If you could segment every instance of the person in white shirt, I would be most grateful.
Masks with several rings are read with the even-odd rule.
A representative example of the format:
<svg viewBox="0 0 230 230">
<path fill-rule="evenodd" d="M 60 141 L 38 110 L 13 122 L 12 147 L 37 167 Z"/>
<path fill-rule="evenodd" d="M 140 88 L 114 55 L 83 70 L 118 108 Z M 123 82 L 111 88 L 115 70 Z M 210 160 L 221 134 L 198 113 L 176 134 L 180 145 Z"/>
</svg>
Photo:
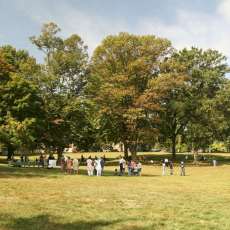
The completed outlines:
<svg viewBox="0 0 230 230">
<path fill-rule="evenodd" d="M 121 159 L 119 161 L 120 172 L 120 176 L 122 176 L 125 172 L 125 168 L 126 162 L 122 156 Z"/>
<path fill-rule="evenodd" d="M 97 176 L 101 176 L 102 169 L 101 164 L 101 158 L 100 157 L 96 160 L 95 161 L 96 165 L 95 168 L 96 166 Z"/>
</svg>

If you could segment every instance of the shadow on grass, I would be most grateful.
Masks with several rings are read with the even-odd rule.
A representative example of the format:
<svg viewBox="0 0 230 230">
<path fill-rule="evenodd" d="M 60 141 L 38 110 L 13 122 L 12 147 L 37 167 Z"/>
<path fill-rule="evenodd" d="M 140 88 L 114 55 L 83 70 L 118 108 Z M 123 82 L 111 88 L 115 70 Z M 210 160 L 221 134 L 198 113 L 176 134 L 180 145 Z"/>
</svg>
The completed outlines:
<svg viewBox="0 0 230 230">
<path fill-rule="evenodd" d="M 7 165 L 0 165 L 0 178 L 4 178 L 19 177 L 27 178 L 40 177 L 56 177 L 62 174 L 59 169 L 47 169 L 31 167 L 27 168 L 19 167 L 11 167 Z"/>
<path fill-rule="evenodd" d="M 52 178 L 56 178 L 61 177 L 67 175 L 59 169 L 51 169 L 32 167 L 27 168 L 19 167 L 11 167 L 7 165 L 0 165 L 0 178 L 43 178 L 47 177 Z M 104 170 L 103 175 L 103 177 L 110 177 L 129 178 L 136 178 L 139 176 L 127 176 L 127 172 L 124 176 L 114 175 L 114 171 L 108 170 Z M 77 176 L 79 175 L 88 177 L 86 169 L 80 169 L 78 175 L 74 174 L 69 175 L 71 176 Z M 146 174 L 142 174 L 141 178 L 142 177 L 156 177 L 160 175 L 158 175 Z"/>
<path fill-rule="evenodd" d="M 172 159 L 172 154 L 154 154 L 154 153 L 150 155 L 148 154 L 143 154 L 138 156 L 140 156 L 145 160 L 143 161 L 148 161 L 153 160 L 155 164 L 161 165 L 162 160 L 166 158 L 171 159 L 174 161 L 172 162 L 179 164 L 181 160 L 182 161 L 185 161 L 187 165 L 195 165 L 193 155 L 185 153 L 183 154 L 177 154 L 175 159 Z M 201 160 L 198 162 L 200 165 L 201 166 L 208 166 L 212 165 L 212 160 L 215 159 L 216 159 L 219 165 L 225 165 L 223 164 L 229 165 L 230 163 L 230 154 L 229 152 L 229 156 L 224 156 L 220 154 L 216 153 L 212 153 L 214 154 L 204 154 L 206 160 Z M 198 156 L 200 157 L 203 155 L 201 154 Z M 186 161 L 186 156 L 188 156 L 188 158 Z"/>
<path fill-rule="evenodd" d="M 126 223 L 129 224 L 132 222 L 135 224 L 136 218 L 111 220 L 98 220 L 86 221 L 82 220 L 65 223 L 58 223 L 57 222 L 59 218 L 54 216 L 47 215 L 43 214 L 45 215 L 40 215 L 32 217 L 20 217 L 16 218 L 9 215 L 5 215 L 0 217 L 0 223 L 3 228 L 7 230 L 93 230 L 108 229 L 112 229 L 117 225 L 121 224 L 120 229 L 144 230 L 156 229 L 155 228 L 154 224 L 146 227 L 134 226 L 133 224 L 130 229 L 130 225 L 126 227 Z"/>
<path fill-rule="evenodd" d="M 111 225 L 116 224 L 120 222 L 120 220 L 104 221 L 106 220 L 90 221 L 76 221 L 68 223 L 58 223 L 54 220 L 58 221 L 58 217 L 55 217 L 47 215 L 40 215 L 33 217 L 26 218 L 22 217 L 17 218 L 13 217 L 9 217 L 8 215 L 4 217 L 7 219 L 5 219 L 1 218 L 3 223 L 4 229 L 17 230 L 70 230 L 94 230 L 99 229 L 103 227 L 107 227 L 109 229 Z"/>
</svg>

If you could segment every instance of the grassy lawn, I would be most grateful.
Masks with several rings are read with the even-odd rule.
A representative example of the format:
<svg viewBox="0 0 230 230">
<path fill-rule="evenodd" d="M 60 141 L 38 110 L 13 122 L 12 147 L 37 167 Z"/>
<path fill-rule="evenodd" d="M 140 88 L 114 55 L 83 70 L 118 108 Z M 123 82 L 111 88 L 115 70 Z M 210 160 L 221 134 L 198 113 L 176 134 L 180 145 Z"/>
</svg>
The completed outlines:
<svg viewBox="0 0 230 230">
<path fill-rule="evenodd" d="M 189 166 L 186 168 L 187 176 L 181 178 L 176 167 L 174 176 L 161 176 L 161 166 L 147 165 L 143 167 L 143 177 L 126 177 L 113 176 L 114 166 L 106 167 L 106 173 L 104 177 L 90 177 L 86 176 L 85 166 L 81 167 L 80 175 L 65 175 L 57 169 L 19 168 L 10 168 L 6 165 L 0 165 L 0 229 L 9 230 L 25 230 L 42 229 L 42 230 L 63 229 L 148 229 L 230 229 L 229 207 L 230 201 L 230 165 L 224 164 L 215 168 L 210 166 L 200 167 Z"/>
</svg>

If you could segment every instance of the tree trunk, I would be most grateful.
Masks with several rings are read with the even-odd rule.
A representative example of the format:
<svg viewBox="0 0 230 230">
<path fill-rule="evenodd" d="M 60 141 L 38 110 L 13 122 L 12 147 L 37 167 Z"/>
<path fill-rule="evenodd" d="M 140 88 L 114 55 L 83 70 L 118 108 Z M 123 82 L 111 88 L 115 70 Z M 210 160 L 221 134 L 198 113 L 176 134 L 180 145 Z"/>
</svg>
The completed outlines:
<svg viewBox="0 0 230 230">
<path fill-rule="evenodd" d="M 7 150 L 8 148 L 7 159 L 7 160 L 11 160 L 13 155 L 14 155 L 14 148 L 10 145 L 8 145 Z"/>
<path fill-rule="evenodd" d="M 124 144 L 124 158 L 127 159 L 128 159 L 128 146 L 127 142 L 122 143 Z"/>
<path fill-rule="evenodd" d="M 57 160 L 57 164 L 60 165 L 61 163 L 61 158 L 63 154 L 63 150 L 65 149 L 61 148 L 58 148 L 57 151 L 58 159 Z"/>
<path fill-rule="evenodd" d="M 176 135 L 173 135 L 171 139 L 172 143 L 172 157 L 175 158 L 176 156 Z"/>
<path fill-rule="evenodd" d="M 132 159 L 135 160 L 137 157 L 137 144 L 131 144 L 129 147 L 129 151 L 130 149 Z"/>
</svg>

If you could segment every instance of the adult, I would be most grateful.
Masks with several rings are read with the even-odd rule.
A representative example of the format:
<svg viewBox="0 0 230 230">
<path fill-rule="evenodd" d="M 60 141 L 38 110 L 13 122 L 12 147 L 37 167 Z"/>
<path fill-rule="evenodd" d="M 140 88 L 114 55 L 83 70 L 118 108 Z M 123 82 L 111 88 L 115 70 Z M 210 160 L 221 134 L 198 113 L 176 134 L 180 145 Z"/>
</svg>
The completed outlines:
<svg viewBox="0 0 230 230">
<path fill-rule="evenodd" d="M 170 173 L 170 175 L 173 175 L 173 162 L 171 160 L 169 163 Z"/>
<path fill-rule="evenodd" d="M 76 157 L 73 161 L 73 170 L 74 174 L 78 174 L 79 166 L 79 162 L 77 158 Z"/>
<path fill-rule="evenodd" d="M 165 176 L 166 174 L 166 164 L 164 159 L 162 162 L 162 175 Z"/>
<path fill-rule="evenodd" d="M 142 165 L 140 161 L 139 161 L 137 165 L 138 175 L 139 176 L 141 176 L 142 169 Z"/>
<path fill-rule="evenodd" d="M 44 155 L 42 153 L 39 158 L 39 167 L 42 166 L 40 167 L 44 167 Z"/>
<path fill-rule="evenodd" d="M 215 159 L 213 159 L 213 165 L 215 168 L 217 164 L 217 160 Z"/>
<path fill-rule="evenodd" d="M 101 175 L 103 175 L 105 163 L 104 157 L 103 158 L 102 157 L 100 161 L 101 169 Z"/>
<path fill-rule="evenodd" d="M 96 155 L 95 158 L 93 162 L 93 175 L 97 175 L 97 166 L 96 168 L 97 164 L 97 161 L 98 159 Z"/>
<path fill-rule="evenodd" d="M 120 172 L 120 176 L 124 175 L 125 171 L 125 166 L 126 162 L 122 156 L 121 159 L 119 161 Z"/>
<path fill-rule="evenodd" d="M 131 176 L 132 174 L 132 169 L 131 160 L 129 160 L 128 163 L 128 176 Z"/>
<path fill-rule="evenodd" d="M 94 170 L 93 166 L 93 162 L 91 158 L 91 157 L 90 155 L 86 162 L 87 164 L 87 168 L 88 176 L 93 176 L 93 170 Z"/>
<path fill-rule="evenodd" d="M 165 158 L 164 161 L 167 168 L 168 166 L 169 160 L 167 159 L 169 158 Z"/>
<path fill-rule="evenodd" d="M 185 165 L 183 161 L 181 161 L 180 166 L 180 174 L 181 176 L 185 176 Z"/>
<path fill-rule="evenodd" d="M 62 155 L 61 160 L 61 170 L 64 171 L 66 170 L 66 159 L 64 155 Z"/>
<path fill-rule="evenodd" d="M 67 173 L 70 174 L 72 173 L 72 170 L 73 162 L 69 156 L 66 163 L 67 169 Z"/>
<path fill-rule="evenodd" d="M 101 158 L 100 157 L 96 160 L 95 161 L 95 165 L 96 163 L 95 167 L 97 172 L 97 176 L 101 176 L 102 172 L 101 162 Z"/>
</svg>

